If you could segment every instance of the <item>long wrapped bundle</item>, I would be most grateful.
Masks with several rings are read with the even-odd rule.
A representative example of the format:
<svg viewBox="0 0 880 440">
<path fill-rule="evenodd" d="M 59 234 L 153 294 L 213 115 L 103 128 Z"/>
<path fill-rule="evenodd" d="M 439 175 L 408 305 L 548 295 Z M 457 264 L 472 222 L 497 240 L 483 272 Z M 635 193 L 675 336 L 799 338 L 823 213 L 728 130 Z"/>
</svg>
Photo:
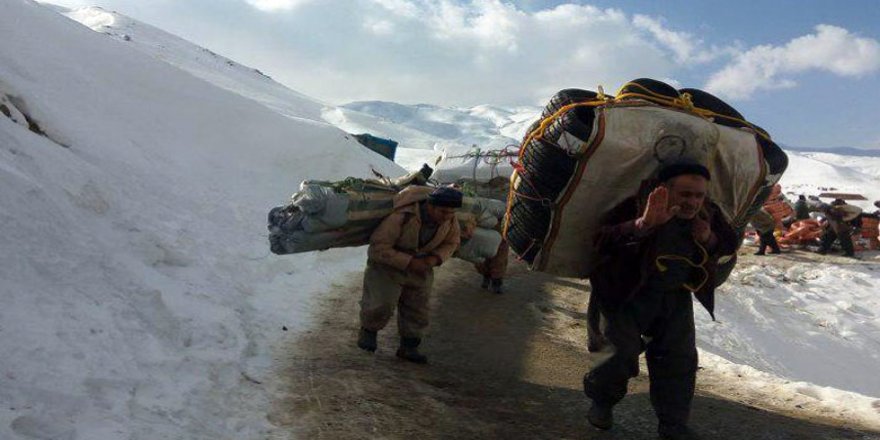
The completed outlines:
<svg viewBox="0 0 880 440">
<path fill-rule="evenodd" d="M 762 129 L 746 121 L 738 112 L 716 97 L 696 89 L 677 90 L 659 81 L 640 79 L 626 84 L 615 98 L 598 93 L 576 89 L 563 90 L 552 99 L 523 141 L 516 170 L 512 176 L 505 233 L 512 249 L 534 269 L 565 276 L 587 277 L 597 261 L 593 241 L 603 215 L 629 197 L 636 195 L 640 187 L 654 180 L 661 165 L 685 159 L 699 162 L 708 168 L 712 176 L 708 197 L 718 205 L 727 221 L 742 235 L 750 218 L 763 203 L 787 166 L 787 157 Z M 728 267 L 722 267 L 719 279 L 723 281 L 735 260 L 732 255 L 720 262 L 732 262 Z"/>
<path fill-rule="evenodd" d="M 394 198 L 403 187 L 414 186 L 424 199 L 435 188 L 421 185 L 425 181 L 414 178 L 412 174 L 396 180 L 370 180 L 351 178 L 338 182 L 316 181 L 305 181 L 301 183 L 300 190 L 292 196 L 289 204 L 273 208 L 268 215 L 270 250 L 276 254 L 288 254 L 342 247 L 368 245 L 371 233 L 394 208 Z M 457 214 L 461 222 L 472 222 L 480 228 L 494 228 L 504 215 L 505 205 L 499 201 L 476 197 L 464 197 L 462 207 Z"/>
</svg>

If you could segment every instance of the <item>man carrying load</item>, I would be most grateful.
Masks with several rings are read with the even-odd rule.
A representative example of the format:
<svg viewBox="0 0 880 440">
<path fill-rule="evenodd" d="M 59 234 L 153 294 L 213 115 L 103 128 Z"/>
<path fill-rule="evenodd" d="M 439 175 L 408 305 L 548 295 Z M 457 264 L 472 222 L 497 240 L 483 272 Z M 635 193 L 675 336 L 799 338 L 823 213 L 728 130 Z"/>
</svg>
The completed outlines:
<svg viewBox="0 0 880 440">
<path fill-rule="evenodd" d="M 361 328 L 357 342 L 358 347 L 373 353 L 377 348 L 377 332 L 386 326 L 397 307 L 398 328 L 401 339 L 396 355 L 401 358 L 416 363 L 427 363 L 427 358 L 417 350 L 429 321 L 429 298 L 433 282 L 433 268 L 448 260 L 460 245 L 460 228 L 455 216 L 456 209 L 462 207 L 462 192 L 449 187 L 439 187 L 432 191 L 425 200 L 423 188 L 407 187 L 396 196 L 394 202 L 395 210 L 384 219 L 371 235 L 364 281 L 360 315 Z"/>
<path fill-rule="evenodd" d="M 691 291 L 711 314 L 714 303 L 715 275 L 720 256 L 734 254 L 739 240 L 714 204 L 706 200 L 709 172 L 702 164 L 681 162 L 665 166 L 659 173 L 659 185 L 646 197 L 631 197 L 608 213 L 596 238 L 600 261 L 589 277 L 592 288 L 588 315 L 596 317 L 590 321 L 592 366 L 584 378 L 584 392 L 593 401 L 587 415 L 588 421 L 598 429 L 612 428 L 612 408 L 626 395 L 628 379 L 639 375 L 639 354 L 645 350 L 650 378 L 650 398 L 659 421 L 658 432 L 663 439 L 689 439 L 697 437 L 687 426 L 698 364 Z"/>
</svg>

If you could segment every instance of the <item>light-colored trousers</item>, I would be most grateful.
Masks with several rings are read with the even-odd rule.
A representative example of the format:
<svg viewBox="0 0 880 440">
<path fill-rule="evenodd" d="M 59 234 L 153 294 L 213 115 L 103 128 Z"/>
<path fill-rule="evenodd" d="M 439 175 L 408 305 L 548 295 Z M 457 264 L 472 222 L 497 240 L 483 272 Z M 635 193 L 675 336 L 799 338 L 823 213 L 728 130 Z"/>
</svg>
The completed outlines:
<svg viewBox="0 0 880 440">
<path fill-rule="evenodd" d="M 421 338 L 429 322 L 429 299 L 433 283 L 433 269 L 429 270 L 425 276 L 410 273 L 379 263 L 368 261 L 364 274 L 363 293 L 360 303 L 361 309 L 360 313 L 361 327 L 371 331 L 379 331 L 387 325 L 397 306 L 398 328 L 401 337 L 410 338 Z"/>
</svg>

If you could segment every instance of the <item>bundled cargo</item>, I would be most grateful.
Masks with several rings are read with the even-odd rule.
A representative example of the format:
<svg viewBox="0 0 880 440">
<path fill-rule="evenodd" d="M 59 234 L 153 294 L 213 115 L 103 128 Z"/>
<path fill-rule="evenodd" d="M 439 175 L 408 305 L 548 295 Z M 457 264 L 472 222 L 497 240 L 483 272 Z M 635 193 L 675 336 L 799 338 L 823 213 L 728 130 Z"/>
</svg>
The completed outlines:
<svg viewBox="0 0 880 440">
<path fill-rule="evenodd" d="M 713 95 L 697 89 L 676 89 L 664 83 L 648 79 L 637 79 L 623 86 L 616 97 L 579 89 L 567 89 L 556 94 L 545 108 L 540 119 L 534 123 L 523 141 L 513 175 L 504 232 L 511 248 L 534 269 L 564 276 L 587 277 L 597 261 L 593 240 L 605 214 L 624 200 L 637 194 L 640 188 L 655 180 L 660 166 L 684 160 L 706 165 L 712 176 L 708 196 L 720 209 L 724 217 L 742 237 L 749 219 L 761 207 L 787 166 L 787 157 L 764 130 L 750 123 L 734 109 Z M 719 281 L 724 281 L 735 260 L 733 255 L 721 259 Z"/>
<path fill-rule="evenodd" d="M 424 185 L 430 173 L 424 170 L 394 180 L 361 179 L 349 178 L 339 182 L 317 181 L 305 181 L 301 183 L 300 190 L 291 197 L 291 201 L 286 205 L 273 208 L 268 215 L 270 250 L 276 254 L 290 254 L 341 247 L 368 245 L 371 233 L 384 218 L 393 211 L 395 196 L 407 186 L 424 198 L 435 188 Z M 501 239 L 500 234 L 493 230 L 503 218 L 506 206 L 500 201 L 476 197 L 465 197 L 457 216 L 460 222 L 472 224 L 478 228 L 474 239 L 462 245 L 463 259 L 477 262 L 494 253 Z M 491 234 L 497 235 L 497 241 Z"/>
<path fill-rule="evenodd" d="M 469 192 L 477 196 L 502 200 L 506 202 L 509 188 L 509 180 L 513 170 L 512 163 L 518 156 L 518 148 L 490 149 L 484 149 L 474 146 L 471 150 L 461 153 L 455 153 L 445 152 L 436 165 L 432 179 L 444 184 L 454 184 L 462 188 L 464 192 Z"/>
</svg>

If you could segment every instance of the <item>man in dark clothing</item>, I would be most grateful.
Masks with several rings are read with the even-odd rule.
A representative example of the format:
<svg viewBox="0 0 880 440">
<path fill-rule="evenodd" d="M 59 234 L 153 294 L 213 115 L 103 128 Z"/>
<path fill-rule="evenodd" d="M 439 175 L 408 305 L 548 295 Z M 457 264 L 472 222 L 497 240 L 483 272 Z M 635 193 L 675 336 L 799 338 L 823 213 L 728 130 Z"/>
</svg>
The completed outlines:
<svg viewBox="0 0 880 440">
<path fill-rule="evenodd" d="M 827 223 L 821 239 L 820 247 L 818 253 L 823 254 L 827 254 L 836 240 L 839 241 L 846 257 L 855 257 L 852 239 L 852 225 L 844 219 L 845 212 L 842 207 L 847 203 L 841 199 L 835 199 L 831 204 L 823 207 L 823 212 L 827 217 Z"/>
<path fill-rule="evenodd" d="M 638 375 L 640 352 L 646 351 L 650 382 L 651 401 L 659 420 L 658 431 L 663 439 L 682 439 L 697 438 L 687 426 L 695 386 L 697 355 L 691 291 L 712 315 L 717 271 L 720 264 L 734 264 L 738 238 L 714 204 L 706 201 L 709 172 L 704 166 L 694 163 L 679 163 L 664 167 L 659 174 L 660 184 L 645 198 L 630 198 L 608 213 L 596 241 L 601 260 L 589 278 L 592 286 L 588 315 L 598 318 L 590 321 L 592 367 L 584 378 L 584 393 L 594 401 L 587 415 L 591 424 L 601 429 L 610 429 L 613 422 L 612 409 L 626 394 L 628 380 Z"/>
<path fill-rule="evenodd" d="M 799 195 L 794 207 L 795 211 L 795 220 L 804 220 L 810 218 L 810 210 L 806 199 L 804 195 Z"/>
<path fill-rule="evenodd" d="M 781 250 L 774 235 L 775 221 L 773 217 L 766 209 L 762 207 L 754 214 L 750 222 L 758 234 L 759 240 L 759 249 L 754 255 L 765 255 L 767 247 L 770 246 L 772 254 L 780 254 Z"/>
</svg>

